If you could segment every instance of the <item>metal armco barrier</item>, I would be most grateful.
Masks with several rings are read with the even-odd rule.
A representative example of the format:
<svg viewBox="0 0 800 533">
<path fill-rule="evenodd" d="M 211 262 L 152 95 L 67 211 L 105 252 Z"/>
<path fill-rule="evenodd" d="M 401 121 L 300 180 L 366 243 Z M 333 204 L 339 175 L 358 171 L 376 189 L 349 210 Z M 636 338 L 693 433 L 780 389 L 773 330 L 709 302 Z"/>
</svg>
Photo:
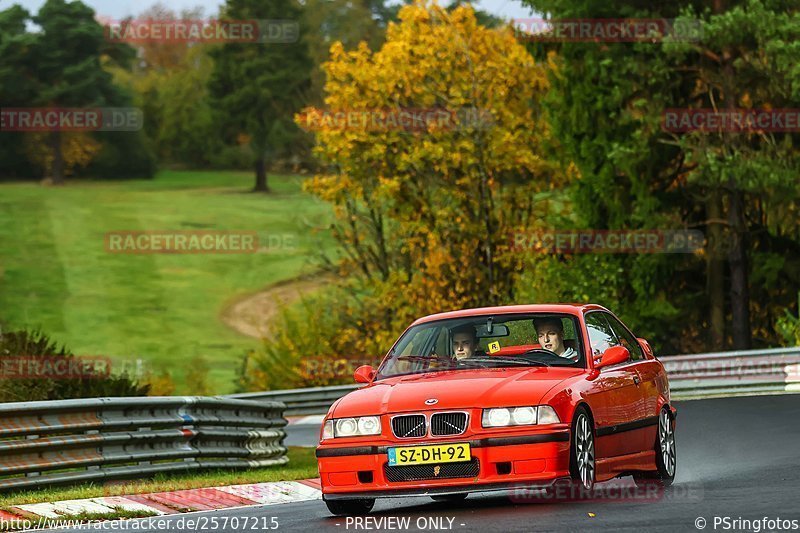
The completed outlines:
<svg viewBox="0 0 800 533">
<path fill-rule="evenodd" d="M 256 467 L 283 464 L 288 461 L 283 443 L 287 421 L 283 415 L 286 406 L 279 402 L 261 401 L 257 402 L 218 397 L 136 397 L 0 403 L 0 490 L 32 489 L 50 485 L 140 477 L 162 472 L 178 472 L 201 469 Z"/>
<path fill-rule="evenodd" d="M 325 413 L 334 402 L 346 394 L 362 386 L 353 384 L 336 386 L 307 388 L 260 392 L 243 393 L 227 396 L 231 398 L 258 401 L 277 401 L 287 404 L 286 415 L 315 414 Z"/>
<path fill-rule="evenodd" d="M 705 398 L 717 396 L 729 396 L 770 393 L 800 392 L 800 347 L 760 350 L 737 351 L 663 357 L 661 360 L 668 373 L 673 398 Z"/>
<path fill-rule="evenodd" d="M 659 357 L 668 372 L 672 397 L 678 399 L 765 393 L 800 392 L 800 347 L 759 350 L 723 352 Z M 347 385 L 237 394 L 229 397 L 259 401 L 281 401 L 287 405 L 286 414 L 291 415 L 325 413 L 336 400 L 363 385 Z"/>
</svg>

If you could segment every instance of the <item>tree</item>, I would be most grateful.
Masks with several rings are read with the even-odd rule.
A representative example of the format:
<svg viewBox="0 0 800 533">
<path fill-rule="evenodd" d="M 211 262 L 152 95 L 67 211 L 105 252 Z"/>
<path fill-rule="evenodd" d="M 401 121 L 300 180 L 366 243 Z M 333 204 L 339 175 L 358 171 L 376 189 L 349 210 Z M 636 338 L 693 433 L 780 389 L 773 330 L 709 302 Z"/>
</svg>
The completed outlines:
<svg viewBox="0 0 800 533">
<path fill-rule="evenodd" d="M 81 2 L 67 2 L 63 0 L 47 0 L 33 20 L 42 29 L 37 35 L 33 60 L 28 66 L 32 71 L 36 82 L 35 105 L 54 107 L 95 107 L 105 105 L 118 99 L 118 94 L 111 77 L 101 64 L 101 52 L 105 47 L 102 27 L 95 21 L 93 10 Z M 56 185 L 64 182 L 64 163 L 62 151 L 62 133 L 55 129 L 50 134 L 50 144 L 53 156 L 52 167 L 52 179 Z"/>
<path fill-rule="evenodd" d="M 332 171 L 315 177 L 309 189 L 334 205 L 339 222 L 334 230 L 351 267 L 373 290 L 381 293 L 396 318 L 401 321 L 429 310 L 499 303 L 511 298 L 518 265 L 509 253 L 508 233 L 531 226 L 533 194 L 565 179 L 559 169 L 543 160 L 549 131 L 534 107 L 547 90 L 546 66 L 533 61 L 508 28 L 493 30 L 480 26 L 470 5 L 449 11 L 434 4 L 420 2 L 401 8 L 398 24 L 389 24 L 385 45 L 373 53 L 364 42 L 350 53 L 340 44 L 334 45 L 330 62 L 326 64 L 326 112 L 310 109 L 298 116 L 298 122 L 317 132 L 318 154 Z M 353 111 L 368 122 L 401 120 L 402 113 L 432 113 L 447 120 L 433 120 L 416 129 L 324 126 L 338 111 Z"/>
<path fill-rule="evenodd" d="M 753 331 L 762 343 L 777 342 L 773 324 L 791 302 L 800 282 L 791 267 L 799 259 L 797 219 L 786 215 L 797 210 L 798 190 L 790 172 L 797 164 L 792 135 L 704 134 L 674 135 L 661 129 L 666 108 L 753 107 L 797 107 L 797 2 L 716 2 L 713 10 L 698 11 L 699 2 L 644 5 L 633 1 L 612 5 L 580 0 L 531 0 L 526 3 L 555 19 L 584 18 L 703 18 L 703 36 L 698 42 L 634 43 L 568 42 L 530 45 L 537 58 L 558 52 L 558 68 L 552 71 L 553 90 L 548 99 L 548 119 L 563 149 L 562 160 L 576 163 L 582 178 L 570 189 L 579 225 L 593 229 L 704 228 L 710 246 L 694 256 L 668 254 L 594 258 L 562 258 L 561 267 L 592 262 L 603 280 L 609 274 L 619 281 L 614 296 L 632 326 L 656 335 L 666 350 L 685 351 L 748 347 Z M 760 309 L 757 324 L 749 324 L 748 309 Z M 604 293 L 608 287 L 596 286 L 582 296 Z M 747 291 L 754 281 L 763 290 Z"/>
<path fill-rule="evenodd" d="M 255 175 L 254 191 L 268 191 L 267 174 L 267 162 L 274 155 L 285 149 L 297 138 L 299 131 L 292 121 L 293 114 L 299 109 L 309 87 L 311 65 L 303 38 L 305 31 L 301 25 L 297 43 L 262 43 L 228 42 L 211 52 L 216 63 L 209 84 L 213 107 L 219 111 L 219 117 L 229 140 L 247 134 L 254 157 Z M 299 22 L 302 17 L 302 9 L 296 0 L 273 0 L 266 2 L 255 0 L 228 0 L 223 9 L 223 18 L 230 20 L 290 20 Z"/>
<path fill-rule="evenodd" d="M 120 67 L 110 68 L 116 83 L 129 89 L 134 95 L 135 103 L 147 118 L 145 128 L 148 137 L 154 140 L 159 161 L 169 163 L 176 163 L 191 167 L 207 166 L 216 153 L 223 147 L 218 135 L 209 98 L 208 84 L 214 64 L 208 53 L 210 44 L 195 42 L 146 42 L 137 45 L 138 59 L 132 69 Z M 161 4 L 156 4 L 138 15 L 137 20 L 194 20 L 202 18 L 202 10 L 198 8 L 183 10 L 178 14 Z"/>
<path fill-rule="evenodd" d="M 34 44 L 34 36 L 26 31 L 26 25 L 30 19 L 30 14 L 18 4 L 0 12 L 0 100 L 4 107 L 26 107 L 31 105 L 35 89 L 31 76 L 20 74 L 26 72 L 32 60 L 32 51 Z M 21 157 L 24 151 L 22 136 L 16 132 L 0 131 L 0 175 L 5 174 L 17 176 L 29 174 L 33 171 L 26 158 Z"/>
<path fill-rule="evenodd" d="M 732 346 L 736 349 L 749 349 L 752 340 L 750 282 L 753 254 L 765 250 L 776 235 L 777 224 L 782 222 L 771 215 L 772 210 L 800 200 L 797 184 L 797 170 L 800 166 L 800 153 L 787 133 L 718 131 L 714 132 L 696 132 L 676 138 L 676 142 L 685 158 L 682 166 L 687 182 L 708 190 L 710 209 L 708 216 L 713 225 L 721 226 L 728 241 L 727 260 L 729 267 Z M 737 5 L 717 0 L 713 8 L 702 13 L 704 36 L 700 43 L 675 43 L 667 48 L 670 57 L 689 65 L 688 74 L 695 88 L 688 94 L 692 107 L 732 112 L 742 108 L 779 109 L 796 107 L 800 101 L 800 71 L 796 68 L 800 55 L 800 15 L 798 2 L 772 3 L 750 0 Z M 762 218 L 753 217 L 759 203 L 768 207 Z M 752 237 L 760 232 L 764 246 L 756 246 Z M 728 211 L 721 221 L 720 203 Z M 795 241 L 792 251 L 796 256 L 800 242 Z M 686 9 L 686 16 L 696 16 L 694 10 Z"/>
<path fill-rule="evenodd" d="M 386 26 L 396 12 L 385 7 L 385 0 L 363 0 L 356 2 L 349 0 L 308 0 L 304 12 L 304 20 L 308 28 L 305 36 L 313 66 L 311 74 L 311 89 L 309 103 L 321 105 L 325 80 L 322 64 L 328 60 L 331 46 L 336 42 L 341 42 L 346 49 L 351 49 L 357 46 L 359 42 L 364 41 L 372 48 L 380 46 L 384 38 Z"/>
<path fill-rule="evenodd" d="M 17 5 L 0 13 L 0 94 L 4 107 L 124 107 L 130 105 L 129 96 L 113 83 L 111 75 L 105 69 L 106 65 L 127 65 L 135 52 L 126 45 L 105 42 L 102 28 L 94 19 L 94 12 L 81 2 L 66 2 L 62 0 L 48 0 L 34 18 Z M 1 132 L 4 141 L 0 147 L 0 165 L 10 173 L 27 177 L 34 174 L 36 166 L 43 168 L 56 184 L 63 183 L 65 174 L 74 168 L 87 167 L 86 172 L 93 166 L 105 177 L 110 174 L 116 177 L 132 170 L 139 178 L 153 174 L 153 159 L 140 132 L 62 132 L 56 130 L 45 133 L 21 134 L 17 132 Z"/>
</svg>

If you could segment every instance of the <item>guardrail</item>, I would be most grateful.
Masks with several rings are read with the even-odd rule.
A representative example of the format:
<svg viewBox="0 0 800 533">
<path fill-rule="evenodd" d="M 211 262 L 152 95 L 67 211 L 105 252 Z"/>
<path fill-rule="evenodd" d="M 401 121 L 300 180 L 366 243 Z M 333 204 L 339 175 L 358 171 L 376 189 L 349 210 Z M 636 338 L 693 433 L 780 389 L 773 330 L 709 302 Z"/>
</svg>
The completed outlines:
<svg viewBox="0 0 800 533">
<path fill-rule="evenodd" d="M 661 358 L 670 379 L 670 387 L 673 398 L 680 399 L 790 392 L 800 392 L 800 347 L 761 350 L 735 351 L 689 355 L 669 356 Z"/>
<path fill-rule="evenodd" d="M 316 414 L 327 412 L 328 408 L 338 399 L 348 393 L 362 386 L 353 384 L 336 386 L 304 388 L 262 392 L 243 393 L 226 396 L 230 398 L 257 401 L 276 401 L 284 403 L 287 407 L 285 413 L 289 415 Z"/>
<path fill-rule="evenodd" d="M 48 485 L 138 477 L 156 473 L 215 468 L 239 468 L 285 464 L 288 460 L 283 442 L 287 421 L 283 416 L 285 405 L 281 402 L 240 400 L 218 397 L 133 397 L 4 403 L 0 404 L 0 490 L 38 488 Z"/>
<path fill-rule="evenodd" d="M 668 372 L 672 397 L 676 399 L 682 399 L 780 392 L 800 392 L 800 347 L 758 350 L 722 352 L 659 357 Z M 229 397 L 259 401 L 281 401 L 287 405 L 286 414 L 291 415 L 325 413 L 336 400 L 362 385 L 346 385 L 236 394 Z"/>
</svg>

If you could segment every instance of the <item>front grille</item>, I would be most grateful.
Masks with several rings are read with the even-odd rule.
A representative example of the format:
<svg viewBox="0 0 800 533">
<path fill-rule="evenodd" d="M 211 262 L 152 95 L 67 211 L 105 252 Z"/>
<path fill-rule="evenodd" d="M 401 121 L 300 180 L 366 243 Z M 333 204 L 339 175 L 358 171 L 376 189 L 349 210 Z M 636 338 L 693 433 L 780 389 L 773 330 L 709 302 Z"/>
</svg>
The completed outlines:
<svg viewBox="0 0 800 533">
<path fill-rule="evenodd" d="M 431 416 L 431 434 L 435 436 L 456 435 L 466 432 L 468 418 L 466 413 L 456 412 L 450 413 L 436 413 Z"/>
<path fill-rule="evenodd" d="M 468 478 L 477 477 L 479 473 L 479 462 L 477 458 L 474 458 L 468 462 L 419 465 L 399 466 L 389 466 L 387 462 L 384 466 L 384 470 L 386 478 L 389 482 L 396 482 L 453 478 Z"/>
<path fill-rule="evenodd" d="M 401 438 L 422 437 L 426 435 L 426 423 L 424 415 L 408 415 L 404 416 L 397 416 L 392 419 L 392 429 L 395 436 Z"/>
</svg>

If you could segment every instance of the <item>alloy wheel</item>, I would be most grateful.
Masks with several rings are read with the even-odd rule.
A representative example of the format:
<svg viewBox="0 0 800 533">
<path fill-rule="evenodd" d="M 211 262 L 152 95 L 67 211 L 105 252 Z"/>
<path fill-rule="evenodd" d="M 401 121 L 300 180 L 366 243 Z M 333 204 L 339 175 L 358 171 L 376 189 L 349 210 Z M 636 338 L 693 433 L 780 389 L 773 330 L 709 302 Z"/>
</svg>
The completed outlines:
<svg viewBox="0 0 800 533">
<path fill-rule="evenodd" d="M 595 458 L 594 439 L 590 423 L 587 414 L 581 413 L 578 418 L 576 425 L 575 440 L 575 445 L 577 465 L 582 485 L 587 489 L 591 489 L 594 485 L 595 465 Z"/>
<path fill-rule="evenodd" d="M 664 467 L 669 477 L 674 476 L 676 464 L 675 441 L 674 431 L 669 414 L 666 410 L 663 410 L 659 418 L 659 443 Z"/>
</svg>

